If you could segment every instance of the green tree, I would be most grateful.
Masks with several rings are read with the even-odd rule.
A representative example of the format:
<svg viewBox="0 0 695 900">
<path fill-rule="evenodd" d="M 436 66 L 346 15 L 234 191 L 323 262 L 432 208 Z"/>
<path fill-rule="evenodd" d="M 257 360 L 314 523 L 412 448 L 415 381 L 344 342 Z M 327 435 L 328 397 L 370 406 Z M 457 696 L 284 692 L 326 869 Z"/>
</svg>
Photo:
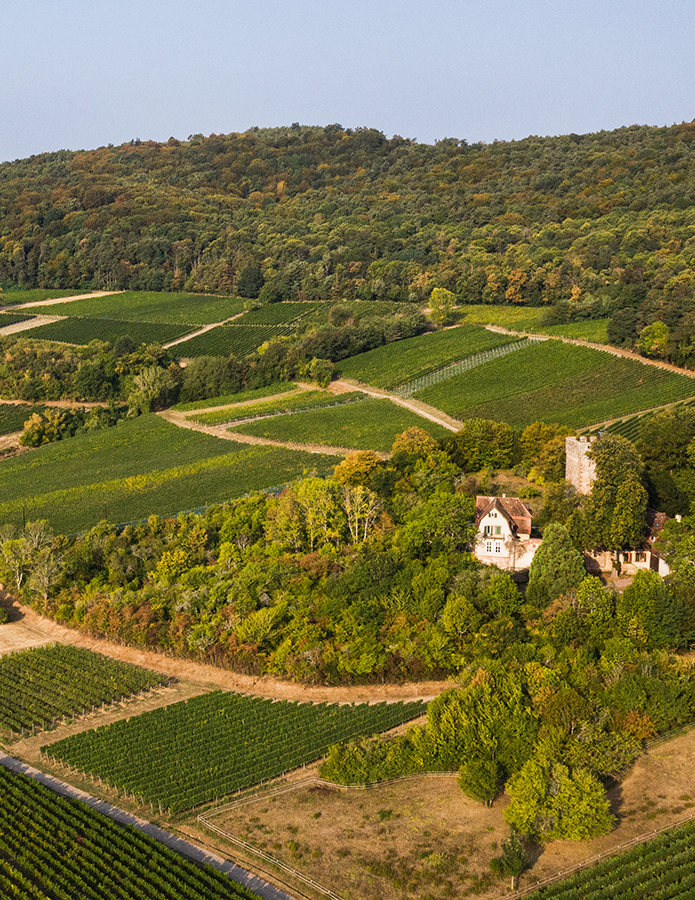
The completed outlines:
<svg viewBox="0 0 695 900">
<path fill-rule="evenodd" d="M 639 570 L 630 585 L 619 595 L 616 606 L 616 614 L 623 634 L 639 646 L 649 649 L 668 647 L 675 648 L 681 644 L 681 630 L 683 618 L 683 604 L 674 595 L 672 590 L 657 573 L 650 570 Z"/>
<path fill-rule="evenodd" d="M 527 762 L 521 770 L 509 780 L 507 787 L 510 803 L 504 814 L 506 820 L 517 832 L 545 841 L 562 839 L 578 841 L 609 834 L 615 822 L 605 790 L 599 781 L 586 770 L 580 769 L 571 772 L 568 767 L 556 762 L 543 762 L 534 757 Z"/>
<path fill-rule="evenodd" d="M 432 290 L 429 303 L 430 307 L 430 315 L 433 321 L 437 324 L 444 325 L 448 324 L 452 321 L 454 308 L 456 304 L 456 297 L 452 292 L 444 288 L 437 287 Z"/>
<path fill-rule="evenodd" d="M 518 879 L 528 865 L 527 861 L 526 852 L 523 845 L 516 834 L 512 833 L 509 839 L 502 841 L 501 846 L 501 856 L 490 861 L 490 867 L 497 876 L 506 876 L 511 878 L 511 889 L 516 890 Z"/>
<path fill-rule="evenodd" d="M 596 475 L 588 500 L 583 509 L 585 526 L 585 546 L 593 548 L 600 547 L 616 550 L 640 546 L 644 532 L 644 517 L 647 505 L 647 494 L 641 483 L 644 470 L 642 461 L 634 445 L 620 436 L 607 434 L 599 437 L 593 444 L 588 455 L 596 462 Z"/>
<path fill-rule="evenodd" d="M 542 542 L 535 555 L 529 570 L 529 582 L 526 596 L 529 601 L 538 607 L 547 605 L 562 594 L 579 586 L 586 574 L 582 555 L 574 546 L 567 528 L 559 524 L 550 524 L 544 530 Z"/>
</svg>

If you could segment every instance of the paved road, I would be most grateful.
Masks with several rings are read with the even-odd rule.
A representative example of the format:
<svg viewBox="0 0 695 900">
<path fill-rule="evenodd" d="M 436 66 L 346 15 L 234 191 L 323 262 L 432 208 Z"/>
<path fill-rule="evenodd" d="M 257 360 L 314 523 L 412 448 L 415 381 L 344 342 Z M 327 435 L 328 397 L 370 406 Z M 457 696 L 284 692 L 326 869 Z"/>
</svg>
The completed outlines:
<svg viewBox="0 0 695 900">
<path fill-rule="evenodd" d="M 36 780 L 64 796 L 82 801 L 97 811 L 108 816 L 119 823 L 133 826 L 186 857 L 197 862 L 211 865 L 228 876 L 232 880 L 245 886 L 265 900 L 294 900 L 291 896 L 251 873 L 221 857 L 204 850 L 191 843 L 144 820 L 96 798 L 59 780 L 4 754 L 0 754 L 0 765 L 14 772 L 23 774 Z"/>
</svg>

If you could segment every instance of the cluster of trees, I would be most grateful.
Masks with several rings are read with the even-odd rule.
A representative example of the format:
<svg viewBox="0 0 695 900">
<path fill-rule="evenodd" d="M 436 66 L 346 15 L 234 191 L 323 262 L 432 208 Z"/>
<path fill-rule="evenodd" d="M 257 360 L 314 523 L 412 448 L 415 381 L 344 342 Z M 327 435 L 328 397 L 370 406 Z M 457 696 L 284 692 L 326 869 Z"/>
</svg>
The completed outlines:
<svg viewBox="0 0 695 900">
<path fill-rule="evenodd" d="M 94 407 L 88 410 L 83 408 L 72 409 L 48 408 L 42 413 L 33 413 L 25 423 L 23 432 L 20 438 L 20 445 L 30 447 L 37 447 L 50 442 L 61 440 L 78 434 L 110 427 L 116 424 L 127 415 L 128 407 L 124 405 L 117 406 L 112 403 L 108 408 Z"/>
<path fill-rule="evenodd" d="M 548 523 L 523 595 L 507 573 L 480 565 L 469 551 L 475 538 L 473 497 L 464 492 L 465 473 L 443 446 L 419 429 L 410 429 L 396 439 L 389 461 L 367 450 L 348 455 L 329 478 L 304 477 L 276 497 L 258 493 L 205 513 L 117 529 L 103 523 L 81 537 L 56 537 L 35 522 L 19 533 L 0 533 L 0 575 L 40 611 L 87 633 L 258 674 L 269 673 L 305 682 L 348 683 L 457 675 L 461 684 L 430 705 L 428 722 L 393 740 L 366 741 L 332 749 L 324 773 L 340 781 L 374 781 L 409 772 L 458 770 L 462 790 L 488 804 L 505 788 L 512 799 L 506 816 L 515 830 L 539 838 L 581 838 L 604 833 L 613 825 L 605 794 L 605 781 L 633 760 L 646 739 L 691 719 L 695 711 L 695 680 L 691 664 L 675 653 L 695 643 L 695 516 L 668 524 L 662 541 L 673 571 L 667 581 L 650 571 L 639 572 L 630 588 L 618 595 L 586 572 L 570 530 L 561 523 Z M 517 453 L 534 466 L 558 435 L 535 424 L 516 439 Z M 485 453 L 485 422 L 471 427 Z"/>
<path fill-rule="evenodd" d="M 6 286 L 85 287 L 234 292 L 268 302 L 278 299 L 377 299 L 426 301 L 433 294 L 436 314 L 446 320 L 449 293 L 466 302 L 548 305 L 552 322 L 610 315 L 610 341 L 689 366 L 695 365 L 695 284 L 691 267 L 695 195 L 695 122 L 666 128 L 630 127 L 608 132 L 471 145 L 451 138 L 431 146 L 366 128 L 353 131 L 339 126 L 254 129 L 242 134 L 193 136 L 186 142 L 136 142 L 89 151 L 44 154 L 0 166 L 0 199 L 5 227 L 0 239 L 0 283 Z"/>
</svg>

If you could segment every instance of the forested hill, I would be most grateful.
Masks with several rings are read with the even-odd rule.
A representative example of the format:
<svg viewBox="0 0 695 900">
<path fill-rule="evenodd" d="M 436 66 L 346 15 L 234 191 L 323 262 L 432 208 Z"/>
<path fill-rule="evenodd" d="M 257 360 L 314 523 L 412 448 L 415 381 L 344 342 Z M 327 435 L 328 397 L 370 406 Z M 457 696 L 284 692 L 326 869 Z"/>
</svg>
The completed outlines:
<svg viewBox="0 0 695 900">
<path fill-rule="evenodd" d="M 378 298 L 426 300 L 433 287 L 446 287 L 466 302 L 550 304 L 558 319 L 611 315 L 610 337 L 614 343 L 635 344 L 647 324 L 664 322 L 642 335 L 643 351 L 695 366 L 695 271 L 695 122 L 667 128 L 632 127 L 606 132 L 482 145 L 447 138 L 432 147 L 396 136 L 389 140 L 376 130 L 293 126 L 226 135 L 192 136 L 188 142 L 138 142 L 86 152 L 60 152 L 0 165 L 0 284 L 5 286 L 76 287 L 235 292 L 268 300 L 283 298 Z"/>
</svg>

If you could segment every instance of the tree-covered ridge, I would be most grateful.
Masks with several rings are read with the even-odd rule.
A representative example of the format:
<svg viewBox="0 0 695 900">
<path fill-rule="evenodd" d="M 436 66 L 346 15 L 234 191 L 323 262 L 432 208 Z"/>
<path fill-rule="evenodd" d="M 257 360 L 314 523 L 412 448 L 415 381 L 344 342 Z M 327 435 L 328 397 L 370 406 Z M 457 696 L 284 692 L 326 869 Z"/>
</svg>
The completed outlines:
<svg viewBox="0 0 695 900">
<path fill-rule="evenodd" d="M 686 364 L 692 362 L 695 315 L 691 266 L 695 191 L 692 148 L 695 122 L 669 128 L 631 127 L 614 131 L 483 145 L 448 139 L 431 146 L 365 129 L 290 127 L 166 142 L 140 142 L 90 151 L 47 154 L 0 166 L 0 282 L 6 285 L 98 287 L 264 293 L 265 299 L 385 298 L 427 300 L 434 287 L 447 288 L 466 302 L 553 304 L 555 319 L 609 314 L 611 340 Z M 642 335 L 656 320 L 663 324 Z"/>
</svg>

